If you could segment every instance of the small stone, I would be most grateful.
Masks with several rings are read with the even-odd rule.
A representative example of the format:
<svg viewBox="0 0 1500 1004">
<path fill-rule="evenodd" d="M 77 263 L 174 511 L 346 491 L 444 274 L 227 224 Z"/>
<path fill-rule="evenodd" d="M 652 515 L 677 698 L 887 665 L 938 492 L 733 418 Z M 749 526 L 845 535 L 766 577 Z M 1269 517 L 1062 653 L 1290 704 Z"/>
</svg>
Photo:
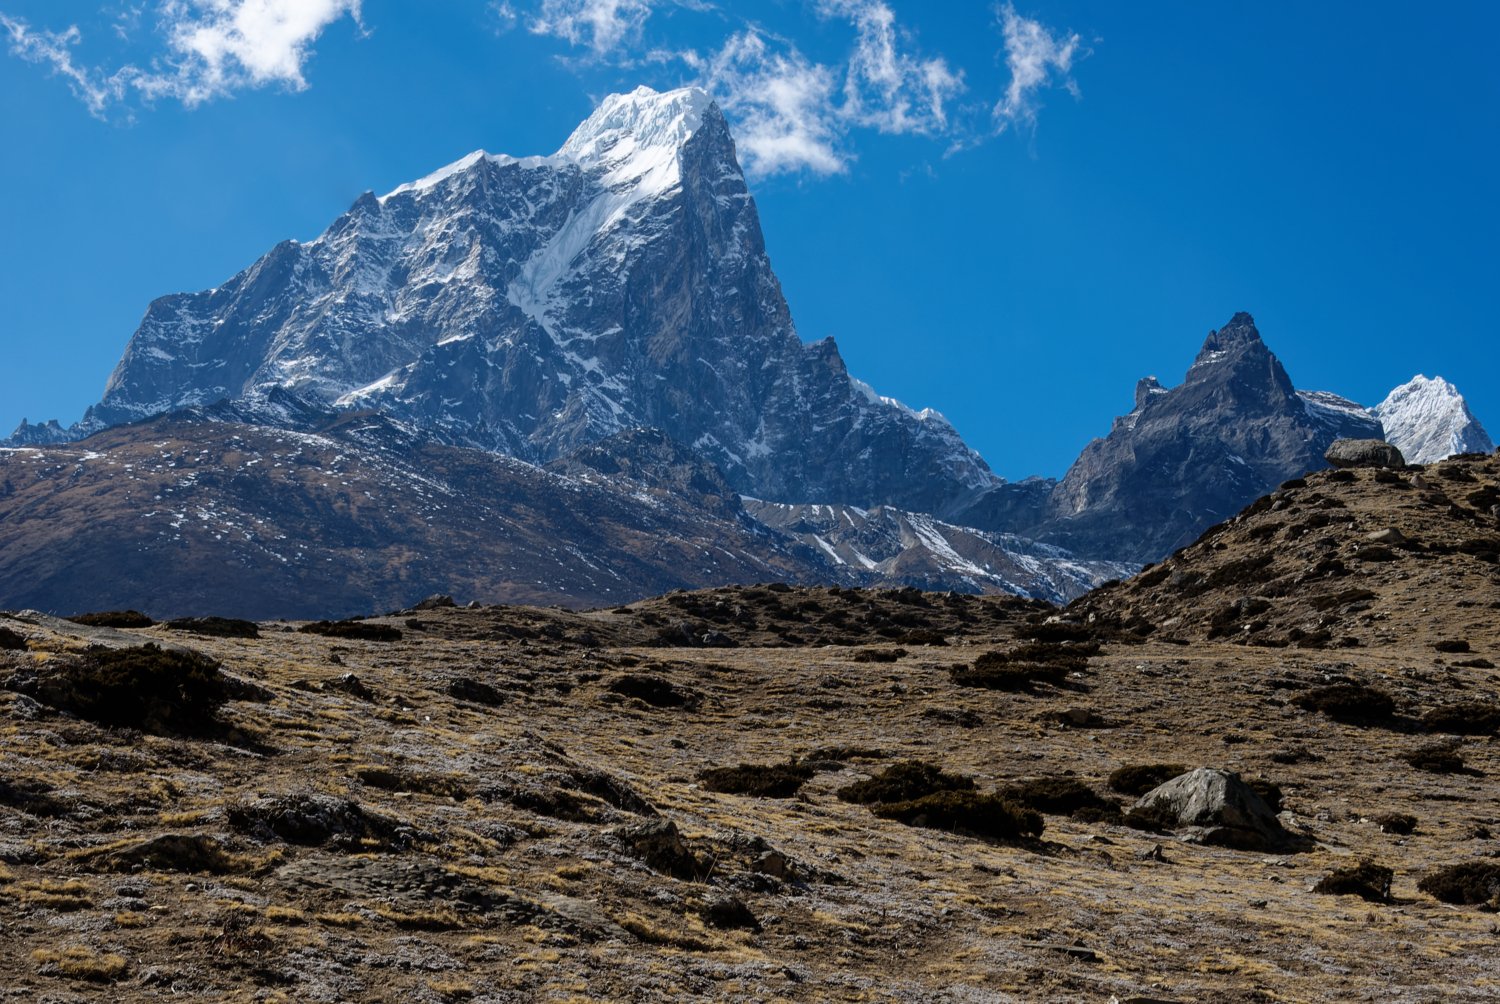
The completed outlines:
<svg viewBox="0 0 1500 1004">
<path fill-rule="evenodd" d="M 702 913 L 705 921 L 711 926 L 722 929 L 742 929 L 759 930 L 761 925 L 750 909 L 740 899 L 730 896 L 724 895 L 711 898 L 704 905 Z"/>
<path fill-rule="evenodd" d="M 784 854 L 774 850 L 767 850 L 752 863 L 752 869 L 758 873 L 782 880 L 788 880 L 792 874 L 791 864 Z"/>
</svg>

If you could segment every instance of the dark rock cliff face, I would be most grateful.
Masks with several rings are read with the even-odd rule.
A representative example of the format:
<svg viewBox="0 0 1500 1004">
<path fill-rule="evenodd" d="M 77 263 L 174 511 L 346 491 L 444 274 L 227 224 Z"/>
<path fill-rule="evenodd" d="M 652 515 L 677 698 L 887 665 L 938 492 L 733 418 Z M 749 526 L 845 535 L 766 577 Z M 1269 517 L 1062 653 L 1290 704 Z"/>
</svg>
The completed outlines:
<svg viewBox="0 0 1500 1004">
<path fill-rule="evenodd" d="M 1230 516 L 1283 481 L 1326 466 L 1322 455 L 1335 438 L 1380 438 L 1380 423 L 1355 405 L 1327 394 L 1299 395 L 1279 360 L 1265 346 L 1249 314 L 1240 313 L 1208 337 L 1182 385 L 1166 391 L 1152 377 L 1138 385 L 1135 410 L 1117 420 L 1108 436 L 1090 443 L 1048 499 L 1045 518 L 1027 529 L 1039 536 L 1087 556 L 1137 562 L 1152 562 L 1195 539 L 1206 528 Z"/>
<path fill-rule="evenodd" d="M 382 198 L 366 195 L 314 242 L 287 242 L 217 289 L 155 301 L 81 432 L 182 408 L 259 397 L 280 388 L 321 405 L 376 409 L 446 441 L 544 463 L 628 428 L 657 427 L 719 468 L 738 492 L 785 501 L 892 504 L 930 512 L 1001 482 L 940 415 L 908 409 L 851 380 L 832 340 L 803 345 L 773 271 L 727 123 L 705 94 L 690 90 L 660 94 L 644 90 L 608 98 L 554 157 L 521 159 L 476 154 Z"/>
</svg>

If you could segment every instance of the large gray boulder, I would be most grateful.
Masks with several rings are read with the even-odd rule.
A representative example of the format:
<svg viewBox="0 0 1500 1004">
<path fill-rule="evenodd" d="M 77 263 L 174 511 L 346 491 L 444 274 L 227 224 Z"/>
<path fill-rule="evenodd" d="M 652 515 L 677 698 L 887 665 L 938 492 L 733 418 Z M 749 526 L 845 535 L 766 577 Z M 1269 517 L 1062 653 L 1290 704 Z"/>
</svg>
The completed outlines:
<svg viewBox="0 0 1500 1004">
<path fill-rule="evenodd" d="M 1378 439 L 1340 439 L 1333 442 L 1325 454 L 1325 458 L 1332 466 L 1340 468 L 1372 467 L 1387 468 L 1400 468 L 1406 466 L 1405 458 L 1396 446 Z"/>
<path fill-rule="evenodd" d="M 1174 778 L 1146 794 L 1136 804 L 1135 808 L 1153 812 L 1178 826 L 1191 829 L 1190 838 L 1202 843 L 1255 851 L 1284 851 L 1297 849 L 1306 842 L 1285 830 L 1268 804 L 1236 773 L 1210 768 L 1200 768 Z"/>
</svg>

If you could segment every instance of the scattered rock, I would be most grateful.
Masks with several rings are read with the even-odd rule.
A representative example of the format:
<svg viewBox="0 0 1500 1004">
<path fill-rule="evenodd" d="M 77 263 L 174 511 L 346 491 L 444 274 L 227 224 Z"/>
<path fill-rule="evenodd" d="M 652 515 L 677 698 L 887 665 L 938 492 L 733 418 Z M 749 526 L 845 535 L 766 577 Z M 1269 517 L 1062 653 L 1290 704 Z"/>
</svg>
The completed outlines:
<svg viewBox="0 0 1500 1004">
<path fill-rule="evenodd" d="M 668 819 L 655 819 L 642 823 L 616 829 L 612 834 L 629 852 L 655 871 L 685 880 L 697 880 L 704 870 L 701 862 L 687 844 L 675 823 Z"/>
<path fill-rule="evenodd" d="M 1383 468 L 1401 468 L 1406 466 L 1406 461 L 1400 450 L 1391 444 L 1376 439 L 1339 439 L 1332 443 L 1325 454 L 1325 458 L 1333 467 L 1344 468 L 1372 467 Z"/>
<path fill-rule="evenodd" d="M 1165 814 L 1179 826 L 1191 828 L 1197 839 L 1206 844 L 1253 851 L 1297 849 L 1304 842 L 1284 829 L 1270 807 L 1238 774 L 1211 768 L 1199 768 L 1165 783 L 1142 797 L 1134 808 Z"/>
<path fill-rule="evenodd" d="M 414 612 L 422 612 L 457 608 L 457 603 L 451 595 L 438 594 L 427 597 L 409 609 Z"/>
<path fill-rule="evenodd" d="M 447 687 L 447 693 L 453 698 L 496 708 L 506 702 L 506 695 L 491 685 L 470 677 L 462 677 L 451 680 Z"/>
<path fill-rule="evenodd" d="M 375 692 L 368 687 L 353 673 L 345 673 L 325 683 L 324 689 L 344 693 L 362 700 L 369 701 L 377 700 Z"/>
</svg>

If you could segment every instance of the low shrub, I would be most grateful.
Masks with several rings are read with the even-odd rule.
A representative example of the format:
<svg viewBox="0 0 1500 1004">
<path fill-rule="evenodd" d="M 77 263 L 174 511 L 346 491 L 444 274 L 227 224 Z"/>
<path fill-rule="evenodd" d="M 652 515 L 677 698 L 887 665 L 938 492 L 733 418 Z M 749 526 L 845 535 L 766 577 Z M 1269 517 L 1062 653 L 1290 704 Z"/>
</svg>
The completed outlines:
<svg viewBox="0 0 1500 1004">
<path fill-rule="evenodd" d="M 743 764 L 733 767 L 712 768 L 699 773 L 699 779 L 704 788 L 713 792 L 768 798 L 791 798 L 815 773 L 814 767 L 801 763 L 789 762 L 775 765 L 755 765 Z"/>
<path fill-rule="evenodd" d="M 445 690 L 453 698 L 492 707 L 501 706 L 506 700 L 506 695 L 491 685 L 469 677 L 452 679 Z"/>
<path fill-rule="evenodd" d="M 1458 774 L 1467 772 L 1464 759 L 1457 749 L 1452 746 L 1444 744 L 1437 744 L 1423 747 L 1402 756 L 1401 759 L 1417 770 L 1439 774 Z"/>
<path fill-rule="evenodd" d="M 1100 796 L 1086 785 L 1074 778 L 1066 777 L 1045 777 L 1025 781 L 1005 788 L 998 792 L 1000 797 L 1046 814 L 1057 815 L 1070 815 L 1080 810 L 1096 810 L 1100 812 L 1118 811 L 1118 804 Z"/>
<path fill-rule="evenodd" d="M 27 647 L 27 639 L 22 635 L 8 628 L 0 627 L 0 651 L 24 651 Z"/>
<path fill-rule="evenodd" d="M 1457 654 L 1469 653 L 1471 649 L 1470 644 L 1467 640 L 1457 639 L 1445 639 L 1434 643 L 1434 649 L 1440 653 Z"/>
<path fill-rule="evenodd" d="M 872 809 L 877 816 L 915 826 L 960 832 L 995 840 L 1013 840 L 1028 836 L 1039 836 L 1044 830 L 1044 821 L 1037 811 L 1018 806 L 1000 796 L 983 794 L 970 790 L 947 790 L 926 795 L 913 800 L 879 805 Z"/>
<path fill-rule="evenodd" d="M 1054 665 L 1016 664 L 1005 664 L 982 666 L 977 663 L 972 666 L 955 666 L 950 669 L 950 677 L 955 685 L 1005 691 L 1028 691 L 1042 684 L 1056 686 L 1066 682 L 1068 669 Z"/>
<path fill-rule="evenodd" d="M 895 663 L 908 654 L 906 650 L 899 648 L 863 648 L 853 654 L 852 661 L 859 663 Z"/>
<path fill-rule="evenodd" d="M 469 797 L 469 789 L 460 778 L 444 775 L 427 774 L 373 766 L 356 769 L 355 775 L 363 784 L 388 791 L 429 795 L 450 798 L 461 801 Z"/>
<path fill-rule="evenodd" d="M 1358 865 L 1338 869 L 1321 879 L 1313 888 L 1313 892 L 1335 895 L 1355 895 L 1370 902 L 1381 903 L 1389 902 L 1391 886 L 1394 875 L 1393 870 L 1367 861 L 1361 861 Z"/>
<path fill-rule="evenodd" d="M 1413 815 L 1401 813 L 1389 813 L 1375 816 L 1370 819 L 1384 832 L 1400 835 L 1410 835 L 1416 830 L 1419 820 Z"/>
<path fill-rule="evenodd" d="M 1431 731 L 1459 735 L 1471 735 L 1488 736 L 1500 733 L 1500 705 L 1478 701 L 1473 701 L 1436 708 L 1423 715 L 1422 724 Z"/>
<path fill-rule="evenodd" d="M 677 687 L 665 679 L 647 674 L 629 674 L 615 678 L 607 685 L 607 689 L 614 693 L 640 700 L 654 707 L 690 707 L 697 703 L 695 696 Z"/>
<path fill-rule="evenodd" d="M 1143 807 L 1133 808 L 1126 812 L 1121 821 L 1125 826 L 1142 831 L 1154 833 L 1168 833 L 1177 827 L 1178 819 L 1160 803 Z"/>
<path fill-rule="evenodd" d="M 969 778 L 948 773 L 933 765 L 918 761 L 906 761 L 891 765 L 877 775 L 841 788 L 837 794 L 841 800 L 860 804 L 909 802 L 942 791 L 972 791 L 975 783 Z"/>
<path fill-rule="evenodd" d="M 366 811 L 354 801 L 322 795 L 296 795 L 275 797 L 230 807 L 227 815 L 229 827 L 263 841 L 277 840 L 301 846 L 328 846 L 347 851 L 360 851 L 375 847 L 403 849 L 410 845 L 416 834 L 392 820 Z"/>
<path fill-rule="evenodd" d="M 1015 633 L 1017 638 L 1043 642 L 1059 643 L 1064 642 L 1091 642 L 1094 638 L 1093 630 L 1086 625 L 1068 622 L 1059 621 L 1024 624 L 1017 628 Z"/>
<path fill-rule="evenodd" d="M 899 644 L 918 646 L 944 647 L 948 645 L 947 639 L 943 632 L 929 629 L 917 629 L 908 631 L 897 638 Z"/>
<path fill-rule="evenodd" d="M 150 628 L 156 624 L 155 620 L 144 614 L 134 610 L 86 613 L 68 618 L 71 622 L 86 626 L 119 629 L 135 629 Z"/>
<path fill-rule="evenodd" d="M 1392 697 L 1380 689 L 1357 683 L 1340 683 L 1308 690 L 1292 700 L 1295 705 L 1305 710 L 1322 713 L 1337 721 L 1350 724 L 1365 724 L 1389 721 L 1395 713 L 1395 703 Z"/>
<path fill-rule="evenodd" d="M 1264 778 L 1245 779 L 1248 785 L 1266 804 L 1275 813 L 1281 813 L 1283 806 L 1283 792 L 1279 785 L 1274 782 Z"/>
<path fill-rule="evenodd" d="M 1134 797 L 1139 797 L 1172 779 L 1188 772 L 1189 767 L 1179 764 L 1148 764 L 1121 767 L 1110 774 L 1107 780 L 1108 787 L 1115 792 Z"/>
<path fill-rule="evenodd" d="M 1420 879 L 1418 889 L 1442 902 L 1458 905 L 1482 905 L 1500 902 L 1500 863 L 1488 862 L 1469 862 L 1439 869 Z"/>
<path fill-rule="evenodd" d="M 889 752 L 876 748 L 852 746 L 833 746 L 814 749 L 799 759 L 806 763 L 827 762 L 842 764 L 851 760 L 883 760 L 889 758 Z"/>
<path fill-rule="evenodd" d="M 209 617 L 181 618 L 169 621 L 165 625 L 169 630 L 187 632 L 206 636 L 253 639 L 259 637 L 259 627 L 252 621 L 209 616 Z"/>
<path fill-rule="evenodd" d="M 1099 651 L 1098 643 L 1063 644 L 1052 642 L 1033 642 L 1008 650 L 994 650 L 981 654 L 971 666 L 956 665 L 950 669 L 950 677 L 957 685 L 1011 691 L 1029 690 L 1040 684 L 1058 686 L 1065 683 L 1070 673 L 1083 671 L 1087 666 L 1087 659 Z"/>
<path fill-rule="evenodd" d="M 11 679 L 10 686 L 45 704 L 101 725 L 134 728 L 157 734 L 207 735 L 219 731 L 218 710 L 234 696 L 228 680 L 219 672 L 219 663 L 198 653 L 162 649 L 152 643 L 142 647 L 122 649 L 91 648 L 77 658 L 53 662 Z"/>
<path fill-rule="evenodd" d="M 352 619 L 339 621 L 320 621 L 308 623 L 299 629 L 299 633 L 317 635 L 341 639 L 381 642 L 397 642 L 402 640 L 403 634 L 399 629 L 389 625 L 368 623 L 363 621 Z"/>
</svg>

